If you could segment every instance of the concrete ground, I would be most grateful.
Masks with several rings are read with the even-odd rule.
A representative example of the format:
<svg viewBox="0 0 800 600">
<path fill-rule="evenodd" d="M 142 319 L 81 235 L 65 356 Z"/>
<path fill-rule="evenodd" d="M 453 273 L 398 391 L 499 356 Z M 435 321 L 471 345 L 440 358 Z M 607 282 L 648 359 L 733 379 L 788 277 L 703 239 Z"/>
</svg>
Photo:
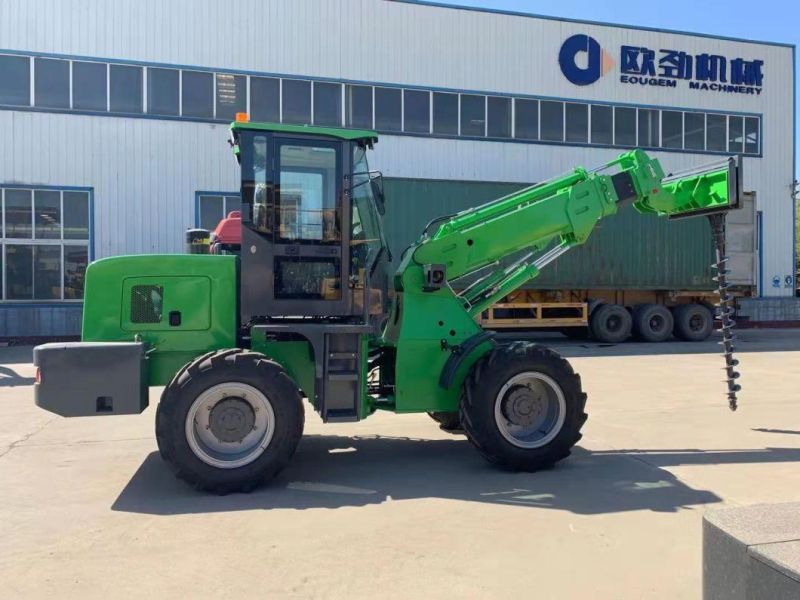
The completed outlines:
<svg viewBox="0 0 800 600">
<path fill-rule="evenodd" d="M 546 473 L 522 474 L 497 471 L 486 464 L 463 437 L 444 434 L 425 415 L 403 416 L 380 414 L 358 424 L 325 425 L 309 413 L 304 437 L 292 464 L 275 482 L 251 494 L 217 497 L 195 492 L 173 478 L 157 453 L 153 432 L 153 406 L 140 416 L 75 419 L 58 418 L 33 406 L 30 348 L 0 348 L 0 598 L 219 598 L 590 598 L 594 599 L 699 598 L 701 591 L 701 516 L 708 507 L 800 500 L 800 330 L 751 330 L 739 332 L 742 379 L 741 409 L 731 415 L 724 399 L 720 357 L 715 342 L 600 346 L 552 337 L 545 340 L 571 359 L 589 396 L 586 434 L 573 456 Z M 160 390 L 152 390 L 151 402 L 156 403 Z"/>
</svg>

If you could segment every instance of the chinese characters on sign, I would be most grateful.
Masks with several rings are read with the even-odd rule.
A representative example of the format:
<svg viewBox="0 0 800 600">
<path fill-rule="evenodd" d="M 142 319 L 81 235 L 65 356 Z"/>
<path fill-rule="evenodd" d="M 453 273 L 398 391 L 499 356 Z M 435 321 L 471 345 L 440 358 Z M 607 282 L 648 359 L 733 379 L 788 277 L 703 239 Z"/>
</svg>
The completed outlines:
<svg viewBox="0 0 800 600">
<path fill-rule="evenodd" d="M 667 87 L 677 87 L 679 80 L 687 80 L 690 89 L 754 95 L 760 95 L 762 90 L 764 60 L 746 60 L 741 58 L 729 59 L 723 56 L 704 53 L 693 55 L 686 52 L 668 49 L 655 50 L 643 47 L 631 46 L 622 46 L 620 58 L 620 82 L 637 85 Z"/>
</svg>

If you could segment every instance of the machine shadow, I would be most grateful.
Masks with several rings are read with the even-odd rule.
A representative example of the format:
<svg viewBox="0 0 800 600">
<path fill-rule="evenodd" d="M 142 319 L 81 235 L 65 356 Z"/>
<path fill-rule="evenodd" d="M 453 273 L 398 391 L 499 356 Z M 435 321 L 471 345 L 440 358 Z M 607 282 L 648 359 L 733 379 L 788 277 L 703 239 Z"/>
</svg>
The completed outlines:
<svg viewBox="0 0 800 600">
<path fill-rule="evenodd" d="M 33 377 L 25 377 L 20 375 L 14 370 L 6 366 L 0 365 L 0 387 L 11 387 L 32 385 L 35 380 Z"/>
<path fill-rule="evenodd" d="M 297 509 L 355 507 L 409 499 L 433 498 L 504 504 L 533 508 L 560 510 L 586 515 L 642 510 L 667 512 L 721 501 L 712 491 L 693 489 L 662 468 L 682 464 L 726 464 L 784 462 L 800 462 L 800 448 L 769 448 L 754 450 L 714 450 L 683 449 L 666 451 L 633 449 L 592 452 L 577 447 L 571 457 L 550 470 L 536 473 L 515 473 L 495 469 L 483 461 L 464 438 L 429 440 L 378 436 L 353 438 L 327 435 L 305 436 L 290 466 L 274 481 L 250 494 L 215 496 L 193 490 L 175 478 L 156 452 L 149 455 L 114 502 L 111 510 L 164 515 L 264 509 Z"/>
</svg>

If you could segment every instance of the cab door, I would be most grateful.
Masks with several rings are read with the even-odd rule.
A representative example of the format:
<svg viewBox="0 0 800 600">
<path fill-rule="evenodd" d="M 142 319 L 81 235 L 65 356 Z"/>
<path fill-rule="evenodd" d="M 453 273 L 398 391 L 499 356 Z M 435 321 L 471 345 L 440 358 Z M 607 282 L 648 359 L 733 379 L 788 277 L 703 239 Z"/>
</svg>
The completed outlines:
<svg viewBox="0 0 800 600">
<path fill-rule="evenodd" d="M 243 207 L 242 268 L 242 320 L 255 316 L 337 316 L 350 313 L 350 292 L 347 282 L 350 255 L 342 250 L 349 247 L 350 206 L 343 198 L 343 142 L 302 136 L 264 135 L 255 134 L 252 166 L 243 160 L 243 201 L 250 206 Z M 245 173 L 252 178 L 252 184 L 245 180 Z"/>
</svg>

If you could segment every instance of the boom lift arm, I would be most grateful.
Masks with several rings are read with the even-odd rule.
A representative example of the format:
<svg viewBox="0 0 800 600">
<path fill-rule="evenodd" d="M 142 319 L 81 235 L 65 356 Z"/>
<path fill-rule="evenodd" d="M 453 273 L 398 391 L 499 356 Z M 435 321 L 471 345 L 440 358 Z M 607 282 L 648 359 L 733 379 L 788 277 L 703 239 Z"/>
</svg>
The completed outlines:
<svg viewBox="0 0 800 600">
<path fill-rule="evenodd" d="M 544 266 L 571 248 L 584 243 L 602 218 L 615 214 L 620 207 L 630 204 L 640 213 L 676 218 L 706 215 L 711 219 L 718 256 L 717 262 L 723 338 L 728 376 L 728 396 L 731 409 L 736 409 L 737 374 L 730 331 L 733 325 L 730 298 L 725 289 L 724 242 L 724 212 L 739 206 L 741 175 L 738 161 L 732 158 L 704 167 L 666 177 L 659 162 L 640 150 L 633 150 L 594 170 L 579 168 L 567 174 L 429 224 L 419 241 L 407 251 L 396 276 L 397 291 L 409 293 L 408 282 L 422 282 L 418 293 L 453 295 L 472 319 L 511 292 L 536 277 Z"/>
</svg>

